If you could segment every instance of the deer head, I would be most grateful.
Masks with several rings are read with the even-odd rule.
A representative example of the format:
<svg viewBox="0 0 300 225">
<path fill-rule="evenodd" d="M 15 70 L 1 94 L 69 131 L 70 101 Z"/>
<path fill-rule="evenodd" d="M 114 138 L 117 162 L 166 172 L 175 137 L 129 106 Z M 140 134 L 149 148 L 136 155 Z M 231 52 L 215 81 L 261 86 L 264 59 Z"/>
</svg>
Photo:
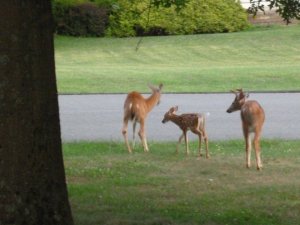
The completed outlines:
<svg viewBox="0 0 300 225">
<path fill-rule="evenodd" d="M 163 84 L 161 84 L 157 87 L 153 86 L 152 84 L 148 84 L 148 86 L 152 91 L 152 95 L 158 95 L 158 99 L 157 104 L 158 106 L 160 102 L 160 97 L 163 86 Z"/>
<path fill-rule="evenodd" d="M 175 107 L 171 107 L 168 112 L 166 112 L 162 121 L 162 123 L 165 123 L 169 121 L 171 116 L 175 114 L 178 110 L 178 106 L 173 106 Z"/>
<path fill-rule="evenodd" d="M 231 105 L 230 106 L 227 110 L 227 113 L 232 113 L 232 112 L 240 110 L 242 106 L 243 106 L 246 101 L 246 100 L 249 96 L 249 94 L 248 93 L 244 93 L 242 89 L 237 89 L 235 90 L 231 90 L 231 92 L 235 94 L 235 98 Z"/>
</svg>

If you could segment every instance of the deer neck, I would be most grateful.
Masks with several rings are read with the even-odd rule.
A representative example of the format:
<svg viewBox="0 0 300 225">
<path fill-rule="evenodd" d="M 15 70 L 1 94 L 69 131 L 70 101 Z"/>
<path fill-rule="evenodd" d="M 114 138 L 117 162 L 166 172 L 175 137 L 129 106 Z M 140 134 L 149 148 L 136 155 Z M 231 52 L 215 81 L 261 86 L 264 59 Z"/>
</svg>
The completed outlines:
<svg viewBox="0 0 300 225">
<path fill-rule="evenodd" d="M 153 93 L 150 97 L 146 99 L 147 106 L 147 110 L 148 112 L 151 111 L 158 102 L 160 97 L 160 93 Z"/>
<path fill-rule="evenodd" d="M 173 114 L 169 116 L 169 120 L 171 121 L 180 127 L 182 123 L 182 120 L 181 122 L 180 116 L 176 115 L 177 114 Z"/>
</svg>

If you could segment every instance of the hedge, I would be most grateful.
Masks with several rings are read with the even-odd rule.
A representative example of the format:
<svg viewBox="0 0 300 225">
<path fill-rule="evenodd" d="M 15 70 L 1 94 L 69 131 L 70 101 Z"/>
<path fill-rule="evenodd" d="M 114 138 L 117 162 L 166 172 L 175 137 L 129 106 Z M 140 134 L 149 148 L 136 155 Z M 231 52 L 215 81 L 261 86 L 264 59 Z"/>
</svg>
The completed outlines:
<svg viewBox="0 0 300 225">
<path fill-rule="evenodd" d="M 67 0 L 62 1 L 54 1 L 52 5 L 55 25 L 55 32 L 58 34 L 68 35 L 75 36 L 104 36 L 108 24 L 109 14 L 109 7 L 106 5 L 100 5 L 92 2 L 80 0 Z"/>
<path fill-rule="evenodd" d="M 144 35 L 178 34 L 194 34 L 205 33 L 230 32 L 239 31 L 249 26 L 247 18 L 247 14 L 240 4 L 233 0 L 190 0 L 185 7 L 178 12 L 176 11 L 175 7 L 167 8 L 158 8 L 152 7 L 150 11 L 149 24 L 148 19 L 149 0 L 118 0 L 117 5 L 111 13 L 109 19 L 109 26 L 107 31 L 107 35 L 121 37 Z"/>
<path fill-rule="evenodd" d="M 76 36 L 108 36 L 123 37 L 149 35 L 197 34 L 202 33 L 230 32 L 239 31 L 244 29 L 249 26 L 246 12 L 236 0 L 189 0 L 185 7 L 178 12 L 175 7 L 165 8 L 161 7 L 157 8 L 151 5 L 149 19 L 148 22 L 149 0 L 52 0 L 53 6 L 53 13 L 55 20 L 55 33 Z"/>
</svg>

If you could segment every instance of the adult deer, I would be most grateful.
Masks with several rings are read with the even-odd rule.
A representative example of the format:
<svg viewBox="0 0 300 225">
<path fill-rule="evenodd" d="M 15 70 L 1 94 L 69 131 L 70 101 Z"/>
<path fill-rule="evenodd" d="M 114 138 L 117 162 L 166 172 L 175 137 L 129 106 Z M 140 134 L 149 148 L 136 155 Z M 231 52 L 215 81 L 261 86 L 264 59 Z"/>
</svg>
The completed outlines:
<svg viewBox="0 0 300 225">
<path fill-rule="evenodd" d="M 140 123 L 140 129 L 138 134 L 142 142 L 143 147 L 145 152 L 149 152 L 145 131 L 145 124 L 148 113 L 154 108 L 154 106 L 159 104 L 161 95 L 161 91 L 164 84 L 160 84 L 158 88 L 151 85 L 148 85 L 152 91 L 152 95 L 145 99 L 139 92 L 133 91 L 128 94 L 124 104 L 124 109 L 123 126 L 122 133 L 124 137 L 127 148 L 129 153 L 131 153 L 134 147 L 135 143 L 135 133 L 136 123 Z M 132 150 L 129 144 L 128 138 L 128 134 L 127 129 L 129 120 L 133 122 L 133 137 Z"/>
<path fill-rule="evenodd" d="M 245 94 L 242 89 L 237 89 L 231 92 L 235 93 L 235 98 L 231 106 L 227 109 L 227 113 L 229 113 L 240 110 L 241 112 L 241 116 L 243 132 L 246 144 L 246 166 L 248 169 L 251 165 L 251 140 L 250 133 L 254 133 L 254 145 L 256 156 L 257 171 L 262 169 L 261 153 L 260 144 L 260 139 L 263 125 L 265 118 L 265 114 L 263 109 L 257 101 L 253 100 L 246 100 L 249 96 L 249 94 Z"/>
<path fill-rule="evenodd" d="M 202 137 L 204 137 L 206 148 L 206 158 L 210 158 L 208 151 L 208 138 L 206 134 L 205 125 L 205 117 L 203 114 L 197 113 L 190 113 L 178 115 L 175 114 L 178 110 L 178 106 L 174 106 L 176 107 L 171 107 L 168 112 L 166 112 L 162 121 L 162 123 L 167 123 L 165 122 L 171 121 L 177 125 L 179 126 L 183 133 L 180 137 L 177 144 L 176 153 L 178 153 L 179 144 L 181 143 L 183 136 L 185 140 L 186 153 L 188 156 L 189 152 L 188 141 L 187 131 L 189 130 L 198 135 L 199 139 L 199 144 L 198 148 L 199 152 L 199 157 L 201 157 L 202 156 L 201 151 L 201 141 Z"/>
</svg>

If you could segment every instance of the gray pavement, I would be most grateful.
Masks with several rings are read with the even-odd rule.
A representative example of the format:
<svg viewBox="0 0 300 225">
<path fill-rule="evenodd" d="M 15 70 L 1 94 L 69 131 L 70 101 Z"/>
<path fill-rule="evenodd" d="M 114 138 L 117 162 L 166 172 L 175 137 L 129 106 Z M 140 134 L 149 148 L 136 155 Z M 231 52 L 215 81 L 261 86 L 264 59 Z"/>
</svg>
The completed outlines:
<svg viewBox="0 0 300 225">
<path fill-rule="evenodd" d="M 161 123 L 164 113 L 172 106 L 178 105 L 179 109 L 178 113 L 195 112 L 200 112 L 210 114 L 207 118 L 207 132 L 210 140 L 241 139 L 242 135 L 240 116 L 239 112 L 229 114 L 225 111 L 233 101 L 234 95 L 229 93 L 227 94 L 163 94 L 160 105 L 156 106 L 149 115 L 146 126 L 147 138 L 149 142 L 154 141 L 176 141 L 181 133 L 178 127 L 171 122 L 164 124 Z M 94 141 L 97 140 L 118 141 L 123 139 L 121 132 L 123 112 L 123 105 L 126 95 L 122 94 L 103 95 L 98 94 L 94 95 L 60 95 L 59 97 L 61 128 L 63 142 L 86 140 Z M 300 139 L 300 93 L 250 93 L 250 99 L 255 99 L 265 108 L 266 119 L 263 131 L 263 138 Z M 189 133 L 189 138 L 194 141 L 196 138 L 195 134 Z M 129 135 L 132 136 L 132 127 L 129 123 Z M 145 98 L 150 94 L 144 94 Z"/>
</svg>

